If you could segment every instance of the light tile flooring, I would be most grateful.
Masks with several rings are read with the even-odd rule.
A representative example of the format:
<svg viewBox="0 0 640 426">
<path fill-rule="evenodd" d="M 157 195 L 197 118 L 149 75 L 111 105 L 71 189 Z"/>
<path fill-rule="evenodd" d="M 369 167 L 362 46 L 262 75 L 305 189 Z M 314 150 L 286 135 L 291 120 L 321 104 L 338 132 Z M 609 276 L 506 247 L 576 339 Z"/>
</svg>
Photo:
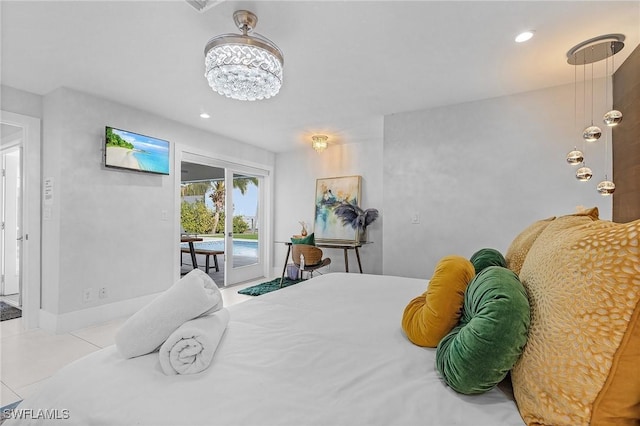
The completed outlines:
<svg viewBox="0 0 640 426">
<path fill-rule="evenodd" d="M 26 331 L 22 329 L 22 318 L 0 322 L 0 407 L 23 399 L 37 391 L 50 376 L 62 367 L 83 356 L 113 344 L 115 334 L 126 318 L 120 318 L 106 323 L 63 334 L 55 334 L 38 329 Z M 241 289 L 265 281 L 262 279 L 230 287 L 221 290 L 225 307 L 253 298 L 236 293 Z"/>
</svg>

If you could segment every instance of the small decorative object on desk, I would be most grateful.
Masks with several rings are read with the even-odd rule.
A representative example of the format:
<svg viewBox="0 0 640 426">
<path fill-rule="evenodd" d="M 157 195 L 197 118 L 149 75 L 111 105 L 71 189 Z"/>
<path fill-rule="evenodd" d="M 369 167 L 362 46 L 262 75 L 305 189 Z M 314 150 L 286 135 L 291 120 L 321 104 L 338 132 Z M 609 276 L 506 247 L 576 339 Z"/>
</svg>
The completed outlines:
<svg viewBox="0 0 640 426">
<path fill-rule="evenodd" d="M 366 242 L 366 228 L 377 219 L 379 215 L 378 210 L 372 208 L 364 210 L 358 206 L 347 202 L 343 202 L 335 208 L 335 215 L 340 218 L 345 226 L 350 225 L 353 229 L 358 231 L 358 235 L 357 242 Z"/>
<path fill-rule="evenodd" d="M 299 221 L 299 223 L 302 227 L 301 234 L 302 237 L 307 236 L 307 230 L 306 226 L 307 226 L 306 222 L 302 221 Z"/>
</svg>

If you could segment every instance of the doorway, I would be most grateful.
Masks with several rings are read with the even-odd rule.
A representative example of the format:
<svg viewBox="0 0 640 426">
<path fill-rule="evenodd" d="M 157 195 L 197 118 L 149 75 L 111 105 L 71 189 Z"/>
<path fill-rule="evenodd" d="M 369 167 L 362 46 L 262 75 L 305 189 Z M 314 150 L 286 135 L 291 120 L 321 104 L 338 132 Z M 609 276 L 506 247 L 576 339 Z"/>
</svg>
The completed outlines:
<svg viewBox="0 0 640 426">
<path fill-rule="evenodd" d="M 0 258 L 0 301 L 17 308 L 22 308 L 22 293 L 21 289 L 22 283 L 21 272 L 22 232 L 22 181 L 21 176 L 22 154 L 21 138 L 22 132 L 21 128 L 3 124 L 3 143 L 0 152 L 0 162 L 2 169 L 2 176 L 0 184 L 0 244 L 2 254 Z"/>
<path fill-rule="evenodd" d="M 33 329 L 39 326 L 38 320 L 41 294 L 40 281 L 40 247 L 41 235 L 40 180 L 41 176 L 40 161 L 40 120 L 36 118 L 0 110 L 0 149 L 3 172 L 0 214 L 3 224 L 0 239 L 2 254 L 0 261 L 2 265 L 3 283 L 1 290 L 6 303 L 20 307 L 22 311 L 22 328 Z"/>
<path fill-rule="evenodd" d="M 11 304 L 19 304 L 22 310 L 22 327 L 26 329 L 38 328 L 38 312 L 40 308 L 40 230 L 41 213 L 40 202 L 40 119 L 6 111 L 0 111 L 0 148 L 4 164 L 8 163 L 12 171 L 4 171 L 9 177 L 2 184 L 2 198 L 6 201 L 3 205 L 2 215 L 6 232 L 2 232 L 2 256 L 4 264 L 4 273 L 11 276 L 5 277 L 6 283 L 4 291 Z M 10 295 L 14 290 L 17 282 L 18 292 Z"/>
<path fill-rule="evenodd" d="M 265 217 L 264 196 L 268 172 L 262 170 L 191 154 L 183 153 L 181 164 L 180 203 L 181 211 L 180 218 L 181 232 L 203 240 L 194 242 L 197 266 L 201 269 L 209 268 L 208 273 L 219 286 L 227 286 L 267 276 L 266 236 L 269 231 L 262 226 Z M 181 274 L 187 272 L 193 268 L 187 245 L 181 246 Z"/>
</svg>

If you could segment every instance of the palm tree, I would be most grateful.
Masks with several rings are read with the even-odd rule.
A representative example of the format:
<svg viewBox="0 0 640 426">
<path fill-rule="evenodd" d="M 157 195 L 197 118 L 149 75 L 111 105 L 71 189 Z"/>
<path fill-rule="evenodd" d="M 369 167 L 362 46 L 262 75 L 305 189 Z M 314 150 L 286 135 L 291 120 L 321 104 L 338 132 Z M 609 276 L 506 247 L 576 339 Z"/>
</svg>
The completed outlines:
<svg viewBox="0 0 640 426">
<path fill-rule="evenodd" d="M 212 184 L 213 190 L 209 197 L 213 200 L 214 208 L 214 213 L 213 232 L 215 233 L 217 229 L 220 217 L 220 212 L 224 210 L 225 200 L 225 194 L 226 194 L 224 181 L 216 181 Z"/>
<path fill-rule="evenodd" d="M 181 197 L 188 196 L 197 196 L 201 195 L 204 202 L 204 197 L 206 193 L 211 187 L 211 182 L 194 182 L 190 183 L 184 184 L 181 187 Z"/>
<path fill-rule="evenodd" d="M 223 179 L 212 183 L 213 190 L 210 196 L 214 205 L 214 223 L 213 230 L 216 231 L 220 217 L 220 212 L 224 211 L 226 190 Z M 246 192 L 249 183 L 253 183 L 257 188 L 258 184 L 258 178 L 254 177 L 233 178 L 233 186 L 240 191 L 243 196 Z"/>
</svg>

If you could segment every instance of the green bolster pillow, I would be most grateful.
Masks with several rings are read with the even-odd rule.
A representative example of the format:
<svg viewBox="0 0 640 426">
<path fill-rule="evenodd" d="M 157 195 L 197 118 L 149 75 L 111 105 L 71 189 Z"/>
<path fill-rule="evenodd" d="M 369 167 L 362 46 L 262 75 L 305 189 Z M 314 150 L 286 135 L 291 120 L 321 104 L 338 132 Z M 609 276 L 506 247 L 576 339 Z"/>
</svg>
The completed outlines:
<svg viewBox="0 0 640 426">
<path fill-rule="evenodd" d="M 526 293 L 516 274 L 505 268 L 491 265 L 475 277 L 466 289 L 462 314 L 459 324 L 439 342 L 436 352 L 436 368 L 447 384 L 457 392 L 465 394 L 483 393 L 491 389 L 501 381 L 513 367 L 523 351 L 526 344 L 530 322 L 530 307 Z"/>
<path fill-rule="evenodd" d="M 490 248 L 483 248 L 474 253 L 470 259 L 475 269 L 475 273 L 479 274 L 481 271 L 490 266 L 495 266 L 506 267 L 506 261 L 503 255 L 497 250 Z"/>
</svg>

